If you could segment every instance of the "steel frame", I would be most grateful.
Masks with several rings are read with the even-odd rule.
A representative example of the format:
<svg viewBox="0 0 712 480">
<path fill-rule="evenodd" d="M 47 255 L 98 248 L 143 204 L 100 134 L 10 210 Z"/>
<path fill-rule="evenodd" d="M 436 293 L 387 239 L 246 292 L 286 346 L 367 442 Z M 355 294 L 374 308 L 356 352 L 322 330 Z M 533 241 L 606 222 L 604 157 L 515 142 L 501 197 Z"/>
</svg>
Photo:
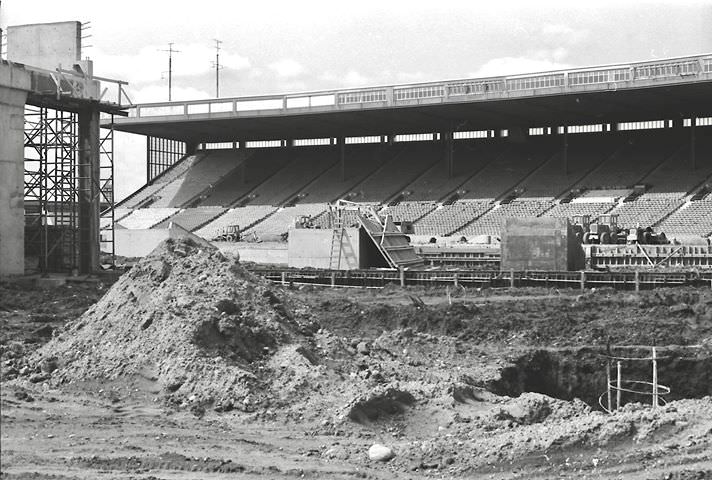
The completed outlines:
<svg viewBox="0 0 712 480">
<path fill-rule="evenodd" d="M 147 182 L 150 182 L 180 160 L 186 153 L 186 146 L 185 142 L 150 136 L 147 136 Z M 112 118 L 112 126 L 114 122 Z"/>
<path fill-rule="evenodd" d="M 79 247 L 77 205 L 78 196 L 77 185 L 77 156 L 78 136 L 77 113 L 27 105 L 25 112 L 25 181 L 26 253 L 39 257 L 39 268 L 42 273 L 53 271 L 67 271 L 77 268 Z"/>
<path fill-rule="evenodd" d="M 24 184 L 25 210 L 25 244 L 26 256 L 36 256 L 39 260 L 39 270 L 44 274 L 51 272 L 69 272 L 78 270 L 81 252 L 86 250 L 86 246 L 80 244 L 80 201 L 91 201 L 88 186 L 97 179 L 86 182 L 80 176 L 78 119 L 79 115 L 69 111 L 26 105 L 25 110 L 25 139 Z M 113 183 L 114 170 L 113 155 L 113 129 L 107 129 L 100 139 L 100 172 L 99 185 L 102 225 L 107 228 L 102 229 L 103 241 L 109 245 L 112 265 L 114 255 L 113 232 L 113 216 L 114 206 Z"/>
<path fill-rule="evenodd" d="M 100 130 L 99 148 L 100 152 L 99 158 L 100 166 L 100 186 L 99 190 L 100 194 L 100 240 L 102 249 L 101 252 L 104 256 L 102 263 L 110 263 L 112 267 L 115 266 L 115 257 L 114 224 L 115 220 L 114 209 L 115 205 L 114 196 L 114 130 L 112 125 L 111 127 Z M 113 126 L 113 114 L 111 121 Z"/>
</svg>

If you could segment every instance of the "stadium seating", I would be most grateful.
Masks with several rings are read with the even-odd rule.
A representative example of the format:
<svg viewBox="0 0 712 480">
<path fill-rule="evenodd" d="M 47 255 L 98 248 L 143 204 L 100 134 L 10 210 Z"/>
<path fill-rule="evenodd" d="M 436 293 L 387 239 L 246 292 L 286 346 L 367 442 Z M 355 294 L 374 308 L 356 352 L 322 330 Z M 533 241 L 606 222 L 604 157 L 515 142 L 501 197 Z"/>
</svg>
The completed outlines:
<svg viewBox="0 0 712 480">
<path fill-rule="evenodd" d="M 271 215 L 265 218 L 246 231 L 244 234 L 247 238 L 254 237 L 258 239 L 267 239 L 281 235 L 287 232 L 293 224 L 296 217 L 303 216 L 310 216 L 315 217 L 326 210 L 327 206 L 324 204 L 298 204 L 294 206 L 281 208 Z"/>
<path fill-rule="evenodd" d="M 221 214 L 225 209 L 221 207 L 198 207 L 196 208 L 188 208 L 183 210 L 155 225 L 152 228 L 156 229 L 161 228 L 168 228 L 169 224 L 173 222 L 190 231 L 194 230 L 208 222 L 215 217 Z"/>
<path fill-rule="evenodd" d="M 424 201 L 420 202 L 409 201 L 405 201 L 393 206 L 388 206 L 381 210 L 381 214 L 390 214 L 394 222 L 408 221 L 413 222 L 421 218 L 433 210 L 437 207 L 437 203 Z"/>
<path fill-rule="evenodd" d="M 665 232 L 668 237 L 673 237 L 677 235 L 691 235 L 708 236 L 712 235 L 712 198 L 708 198 L 702 200 L 686 203 L 659 224 L 655 229 L 659 231 Z"/>
<path fill-rule="evenodd" d="M 192 166 L 200 161 L 204 156 L 203 152 L 198 154 L 186 156 L 156 178 L 151 183 L 146 185 L 119 203 L 117 206 L 127 208 L 136 208 L 154 197 L 159 198 L 158 194 L 166 185 L 172 182 L 188 171 Z"/>
<path fill-rule="evenodd" d="M 499 235 L 505 219 L 512 217 L 521 217 L 538 216 L 552 204 L 547 200 L 531 200 L 523 201 L 515 200 L 513 202 L 496 206 L 473 222 L 457 230 L 453 235 Z"/>
<path fill-rule="evenodd" d="M 504 148 L 496 159 L 491 162 L 459 188 L 466 191 L 462 198 L 475 200 L 496 199 L 516 186 L 555 154 L 556 149 L 553 142 L 542 141 L 523 144 L 513 144 Z"/>
<path fill-rule="evenodd" d="M 268 178 L 250 193 L 255 197 L 248 203 L 280 206 L 291 199 L 299 193 L 301 189 L 337 162 L 338 156 L 334 148 L 327 147 L 295 147 L 289 154 L 290 160 L 288 164 Z"/>
<path fill-rule="evenodd" d="M 692 193 L 712 180 L 712 140 L 699 132 L 694 170 L 690 161 L 689 138 L 685 131 L 667 130 L 569 134 L 567 171 L 561 157 L 562 135 L 546 135 L 527 138 L 484 138 L 454 141 L 452 177 L 444 161 L 444 145 L 440 142 L 398 142 L 394 144 L 347 144 L 342 165 L 338 147 L 324 146 L 209 151 L 186 157 L 126 200 L 116 210 L 117 228 L 164 228 L 172 220 L 210 239 L 228 225 L 239 225 L 244 234 L 254 239 L 273 238 L 286 232 L 296 216 L 310 216 L 316 228 L 330 228 L 326 204 L 340 198 L 372 205 L 398 222 L 412 221 L 417 235 L 500 235 L 504 218 L 521 216 L 570 217 L 577 215 L 617 214 L 622 227 L 651 226 L 670 235 L 706 235 L 712 232 L 712 199 L 690 201 Z M 355 213 L 345 212 L 345 226 L 358 225 Z"/>
<path fill-rule="evenodd" d="M 604 160 L 610 156 L 614 148 L 612 142 L 602 139 L 600 135 L 591 135 L 601 139 L 598 141 L 578 135 L 570 135 L 566 166 L 559 151 L 552 158 L 525 180 L 521 186 L 524 191 L 520 198 L 530 198 L 557 197 L 567 191 L 586 174 L 600 165 Z"/>
<path fill-rule="evenodd" d="M 681 144 L 676 143 L 676 137 L 663 132 L 637 132 L 626 134 L 620 134 L 611 138 L 620 138 L 620 147 L 602 164 L 579 182 L 576 187 L 589 189 L 615 187 L 630 187 L 643 181 L 645 177 L 661 165 L 668 158 L 680 149 Z"/>
<path fill-rule="evenodd" d="M 643 228 L 654 225 L 667 215 L 684 203 L 684 199 L 667 196 L 669 195 L 644 194 L 632 202 L 621 203 L 609 213 L 619 214 L 618 223 L 620 227 L 627 228 L 635 227 L 639 226 Z"/>
<path fill-rule="evenodd" d="M 459 229 L 464 225 L 488 211 L 494 205 L 489 201 L 458 201 L 450 205 L 443 205 L 430 213 L 414 224 L 414 230 L 417 235 L 447 235 Z"/>
<path fill-rule="evenodd" d="M 575 215 L 588 215 L 594 220 L 598 215 L 603 214 L 615 207 L 616 203 L 594 202 L 578 202 L 576 203 L 563 203 L 555 204 L 549 209 L 545 211 L 540 215 L 543 217 L 561 217 L 570 219 Z"/>
<path fill-rule="evenodd" d="M 419 142 L 410 142 L 392 146 L 385 150 L 384 155 L 386 159 L 380 168 L 352 189 L 353 196 L 348 199 L 359 202 L 382 202 L 401 191 L 410 183 L 432 166 L 438 159 L 426 150 L 421 150 Z"/>
<path fill-rule="evenodd" d="M 169 206 L 178 207 L 182 206 L 193 199 L 204 191 L 210 188 L 232 171 L 238 169 L 243 162 L 248 159 L 252 152 L 240 150 L 215 150 L 206 152 L 203 159 L 195 164 L 182 176 L 174 181 L 180 182 L 180 186 L 168 202 Z"/>
<path fill-rule="evenodd" d="M 408 192 L 407 201 L 435 201 L 443 199 L 454 191 L 471 177 L 486 164 L 494 159 L 503 149 L 501 142 L 494 142 L 489 139 L 477 139 L 479 140 L 455 141 L 453 155 L 453 176 L 449 175 L 448 169 L 444 161 L 444 152 L 442 144 L 429 144 L 417 145 L 425 155 L 430 155 L 435 162 L 425 173 L 417 178 L 402 190 Z"/>
<path fill-rule="evenodd" d="M 246 230 L 256 222 L 271 214 L 276 211 L 276 208 L 268 205 L 258 205 L 254 206 L 247 206 L 230 209 L 193 233 L 210 241 L 222 232 L 225 227 L 235 225 L 239 226 L 241 231 Z"/>
<path fill-rule="evenodd" d="M 176 213 L 179 210 L 175 208 L 144 208 L 140 209 L 137 209 L 127 216 L 117 222 L 122 228 L 131 229 L 148 229 Z"/>
<path fill-rule="evenodd" d="M 345 169 L 343 179 L 340 162 L 330 168 L 303 188 L 300 193 L 304 197 L 303 202 L 314 203 L 328 203 L 344 197 L 358 184 L 376 171 L 382 163 L 382 151 L 384 147 L 380 145 L 348 145 L 345 151 Z M 379 198 L 379 202 L 385 200 Z"/>
</svg>

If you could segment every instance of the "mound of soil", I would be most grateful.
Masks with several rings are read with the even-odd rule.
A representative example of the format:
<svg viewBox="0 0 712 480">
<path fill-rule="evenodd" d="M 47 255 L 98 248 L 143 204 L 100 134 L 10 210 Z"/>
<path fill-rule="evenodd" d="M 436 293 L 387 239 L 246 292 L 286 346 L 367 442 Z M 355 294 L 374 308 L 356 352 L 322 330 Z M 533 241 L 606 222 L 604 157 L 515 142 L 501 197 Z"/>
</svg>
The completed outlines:
<svg viewBox="0 0 712 480">
<path fill-rule="evenodd" d="M 195 243 L 189 239 L 169 239 L 122 277 L 99 302 L 36 353 L 33 364 L 52 360 L 57 367 L 52 374 L 52 383 L 60 384 L 90 379 L 107 379 L 147 373 L 160 383 L 174 401 L 218 405 L 221 409 L 248 408 L 258 399 L 260 389 L 256 387 L 262 382 L 257 365 L 282 345 L 294 342 L 311 334 L 309 318 L 293 299 L 274 292 L 266 282 L 255 277 L 216 249 Z"/>
</svg>

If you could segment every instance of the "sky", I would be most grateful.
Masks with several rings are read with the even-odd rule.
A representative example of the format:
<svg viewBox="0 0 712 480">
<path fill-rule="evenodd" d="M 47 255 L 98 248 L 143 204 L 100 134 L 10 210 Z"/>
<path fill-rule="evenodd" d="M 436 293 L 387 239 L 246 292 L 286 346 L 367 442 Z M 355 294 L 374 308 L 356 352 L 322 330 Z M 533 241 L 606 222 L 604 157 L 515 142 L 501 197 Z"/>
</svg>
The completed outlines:
<svg viewBox="0 0 712 480">
<path fill-rule="evenodd" d="M 361 0 L 357 2 L 308 0 L 270 0 L 252 1 L 122 0 L 116 3 L 97 0 L 1 0 L 0 26 L 75 20 L 91 23 L 82 54 L 94 61 L 94 74 L 129 81 L 128 94 L 134 103 L 168 100 L 168 43 L 174 43 L 172 94 L 174 101 L 215 97 L 214 39 L 221 39 L 220 97 L 241 96 L 513 74 L 708 53 L 712 53 L 712 0 L 482 1 Z M 145 138 L 117 132 L 115 187 L 119 200 L 145 183 Z"/>
</svg>

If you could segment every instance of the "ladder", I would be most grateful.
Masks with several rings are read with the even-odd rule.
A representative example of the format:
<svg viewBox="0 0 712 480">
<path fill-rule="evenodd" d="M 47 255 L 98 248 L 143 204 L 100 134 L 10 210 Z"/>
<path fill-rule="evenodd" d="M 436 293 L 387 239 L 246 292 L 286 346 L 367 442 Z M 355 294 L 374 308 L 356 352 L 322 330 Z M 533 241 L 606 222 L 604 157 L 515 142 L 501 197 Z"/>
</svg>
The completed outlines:
<svg viewBox="0 0 712 480">
<path fill-rule="evenodd" d="M 333 216 L 334 220 L 330 252 L 330 261 L 329 266 L 331 270 L 337 270 L 340 268 L 340 264 L 344 231 L 343 222 L 340 212 Z"/>
</svg>

